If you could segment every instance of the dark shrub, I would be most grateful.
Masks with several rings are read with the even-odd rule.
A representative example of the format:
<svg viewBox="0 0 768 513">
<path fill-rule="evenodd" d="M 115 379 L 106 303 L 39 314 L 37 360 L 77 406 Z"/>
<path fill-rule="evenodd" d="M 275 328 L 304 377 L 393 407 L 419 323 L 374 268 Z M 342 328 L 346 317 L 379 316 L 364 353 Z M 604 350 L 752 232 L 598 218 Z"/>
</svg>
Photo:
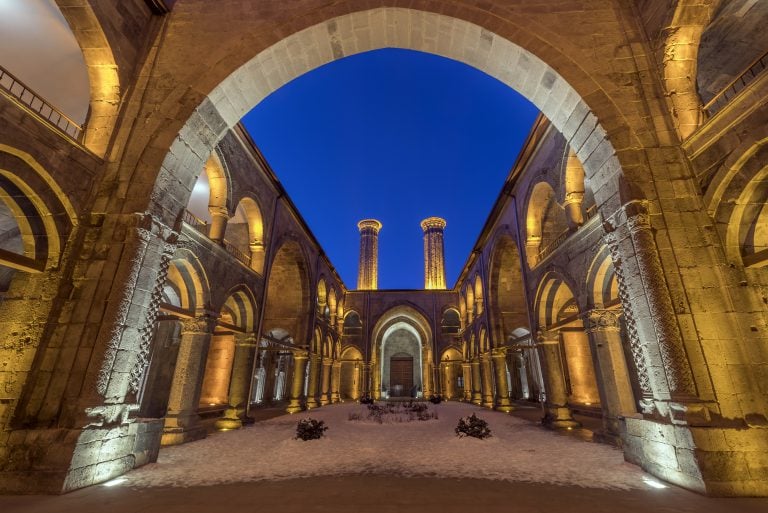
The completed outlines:
<svg viewBox="0 0 768 513">
<path fill-rule="evenodd" d="M 434 404 L 440 404 L 442 401 L 442 396 L 438 394 L 439 395 L 432 395 L 429 397 L 429 401 Z"/>
<path fill-rule="evenodd" d="M 374 402 L 374 400 L 369 396 L 365 396 L 360 399 L 360 403 L 363 404 L 373 404 Z"/>
<path fill-rule="evenodd" d="M 486 421 L 477 417 L 474 413 L 470 416 L 461 418 L 455 430 L 456 435 L 460 437 L 469 436 L 480 439 L 484 439 L 491 436 L 491 432 Z"/>
<path fill-rule="evenodd" d="M 324 433 L 328 428 L 322 420 L 317 420 L 310 418 L 299 420 L 297 427 L 295 439 L 300 439 L 305 441 L 319 439 L 324 436 Z"/>
</svg>

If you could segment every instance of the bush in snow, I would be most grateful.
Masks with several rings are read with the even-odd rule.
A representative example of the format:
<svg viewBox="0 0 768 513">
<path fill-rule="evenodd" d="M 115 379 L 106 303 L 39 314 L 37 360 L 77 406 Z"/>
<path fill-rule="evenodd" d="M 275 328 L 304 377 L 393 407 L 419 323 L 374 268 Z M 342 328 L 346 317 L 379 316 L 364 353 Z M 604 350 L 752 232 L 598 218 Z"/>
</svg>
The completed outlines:
<svg viewBox="0 0 768 513">
<path fill-rule="evenodd" d="M 491 432 L 486 421 L 477 417 L 474 413 L 470 416 L 460 418 L 459 422 L 455 430 L 456 435 L 459 437 L 470 436 L 480 439 L 484 439 L 491 436 Z"/>
<path fill-rule="evenodd" d="M 310 418 L 299 420 L 297 427 L 295 439 L 300 439 L 306 441 L 315 439 L 319 439 L 324 436 L 324 433 L 328 428 L 322 420 L 317 420 Z"/>
<path fill-rule="evenodd" d="M 434 404 L 440 404 L 442 401 L 442 396 L 438 394 L 439 395 L 432 395 L 429 397 L 429 401 Z"/>
<path fill-rule="evenodd" d="M 365 396 L 360 399 L 360 404 L 373 404 L 374 402 L 374 400 L 369 396 Z"/>
</svg>

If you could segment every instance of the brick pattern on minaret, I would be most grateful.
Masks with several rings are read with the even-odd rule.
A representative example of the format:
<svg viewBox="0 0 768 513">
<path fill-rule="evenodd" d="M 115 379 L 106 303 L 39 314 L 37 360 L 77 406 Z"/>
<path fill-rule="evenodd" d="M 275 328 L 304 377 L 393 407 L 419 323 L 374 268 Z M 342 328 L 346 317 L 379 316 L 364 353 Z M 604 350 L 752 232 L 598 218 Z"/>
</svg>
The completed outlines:
<svg viewBox="0 0 768 513">
<path fill-rule="evenodd" d="M 425 280 L 424 289 L 431 290 L 446 289 L 446 283 L 444 259 L 444 230 L 446 226 L 446 221 L 438 217 L 431 217 L 421 221 L 421 227 L 424 232 L 424 258 Z"/>
<path fill-rule="evenodd" d="M 378 235 L 379 231 L 382 227 L 382 223 L 374 219 L 367 219 L 359 221 L 358 225 L 360 232 L 360 247 L 357 290 L 377 290 L 378 286 Z"/>
</svg>

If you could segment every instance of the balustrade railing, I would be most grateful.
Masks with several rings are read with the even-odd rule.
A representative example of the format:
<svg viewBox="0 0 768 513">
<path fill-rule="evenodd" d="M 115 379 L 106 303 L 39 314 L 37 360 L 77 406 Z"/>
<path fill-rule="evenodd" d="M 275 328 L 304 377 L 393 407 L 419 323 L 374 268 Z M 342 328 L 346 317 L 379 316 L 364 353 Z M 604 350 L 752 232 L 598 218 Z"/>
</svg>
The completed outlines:
<svg viewBox="0 0 768 513">
<path fill-rule="evenodd" d="M 83 128 L 68 117 L 36 93 L 3 67 L 0 65 L 0 90 L 4 91 L 13 98 L 24 106 L 43 121 L 50 125 L 75 141 L 80 142 L 82 137 Z"/>
<path fill-rule="evenodd" d="M 224 239 L 224 246 L 227 251 L 233 256 L 249 268 L 251 264 L 251 260 L 250 256 L 229 242 Z"/>
<path fill-rule="evenodd" d="M 767 52 L 757 59 L 740 75 L 725 87 L 703 107 L 709 118 L 717 113 L 745 88 L 768 68 L 768 52 Z"/>
<path fill-rule="evenodd" d="M 539 251 L 539 263 L 546 258 L 561 245 L 562 245 L 569 236 L 572 230 L 565 230 L 546 246 Z"/>
<path fill-rule="evenodd" d="M 208 235 L 208 223 L 187 210 L 185 210 L 182 217 L 183 222 L 207 237 Z M 251 264 L 251 259 L 250 255 L 240 249 L 227 240 L 223 240 L 222 244 L 228 253 L 245 265 L 250 268 Z"/>
<path fill-rule="evenodd" d="M 189 225 L 199 232 L 207 235 L 207 223 L 203 220 L 199 218 L 187 210 L 184 210 L 182 221 Z"/>
</svg>

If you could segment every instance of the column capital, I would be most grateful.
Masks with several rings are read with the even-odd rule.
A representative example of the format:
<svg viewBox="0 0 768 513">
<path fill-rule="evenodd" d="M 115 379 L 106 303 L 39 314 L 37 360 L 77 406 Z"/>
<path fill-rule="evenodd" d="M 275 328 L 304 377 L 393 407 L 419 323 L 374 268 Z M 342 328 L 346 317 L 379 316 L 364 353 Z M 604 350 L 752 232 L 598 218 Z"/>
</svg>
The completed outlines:
<svg viewBox="0 0 768 513">
<path fill-rule="evenodd" d="M 206 314 L 195 317 L 181 320 L 182 323 L 181 334 L 211 334 L 213 331 L 217 323 L 217 319 L 215 316 Z"/>
<path fill-rule="evenodd" d="M 585 327 L 587 333 L 607 331 L 613 331 L 618 332 L 620 329 L 620 323 L 619 319 L 622 313 L 621 308 L 605 309 L 593 308 L 585 313 L 582 317 Z"/>
<path fill-rule="evenodd" d="M 229 220 L 229 212 L 225 206 L 217 206 L 209 205 L 208 208 L 209 212 L 212 217 L 221 217 Z"/>
<path fill-rule="evenodd" d="M 559 331 L 555 330 L 545 330 L 539 329 L 537 333 L 537 341 L 539 345 L 557 344 L 560 340 Z"/>
<path fill-rule="evenodd" d="M 508 350 L 508 348 L 504 347 L 496 347 L 498 348 L 493 348 L 491 351 L 492 358 L 505 358 Z"/>
<path fill-rule="evenodd" d="M 310 355 L 308 351 L 303 349 L 293 349 L 292 351 L 294 360 L 304 359 L 308 359 Z"/>
</svg>

